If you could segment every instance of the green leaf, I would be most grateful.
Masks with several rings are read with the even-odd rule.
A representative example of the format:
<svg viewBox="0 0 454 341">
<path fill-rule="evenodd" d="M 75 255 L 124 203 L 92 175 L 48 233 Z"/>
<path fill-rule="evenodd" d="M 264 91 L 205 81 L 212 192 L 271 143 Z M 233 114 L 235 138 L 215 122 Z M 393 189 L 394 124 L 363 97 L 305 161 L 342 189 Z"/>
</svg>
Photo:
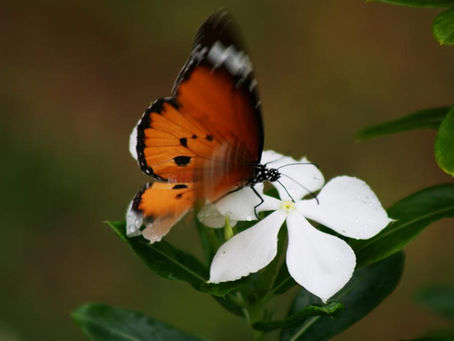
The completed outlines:
<svg viewBox="0 0 454 341">
<path fill-rule="evenodd" d="M 271 290 L 274 294 L 279 295 L 284 293 L 294 286 L 296 285 L 296 284 L 295 280 L 291 277 L 288 271 L 286 263 L 284 262 L 281 266 L 279 270 L 278 274 L 275 279 Z"/>
<path fill-rule="evenodd" d="M 435 143 L 435 158 L 440 168 L 450 175 L 454 176 L 454 106 L 449 112 L 446 117 L 441 124 L 439 129 Z"/>
<path fill-rule="evenodd" d="M 161 276 L 168 279 L 185 281 L 197 290 L 217 296 L 222 297 L 242 284 L 242 281 L 229 282 L 218 284 L 207 283 L 208 279 L 208 268 L 192 255 L 176 248 L 164 240 L 150 245 L 148 241 L 141 237 L 128 238 L 126 235 L 125 221 L 119 222 L 106 222 L 121 239 L 127 243 L 139 257 L 152 271 Z"/>
<path fill-rule="evenodd" d="M 197 217 L 195 219 L 197 229 L 201 242 L 202 248 L 204 252 L 206 261 L 210 263 L 220 245 L 221 245 L 220 241 L 217 239 L 216 234 L 214 229 L 205 226 L 199 221 Z"/>
<path fill-rule="evenodd" d="M 397 285 L 401 277 L 404 265 L 404 256 L 402 252 L 373 265 L 356 270 L 351 279 L 342 290 L 331 299 L 344 305 L 344 311 L 338 319 L 332 319 L 328 317 L 317 316 L 310 318 L 297 328 L 288 329 L 284 329 L 281 335 L 281 341 L 293 341 L 300 340 L 313 341 L 326 340 L 346 329 L 353 324 L 361 319 L 371 311 L 391 293 Z M 295 299 L 289 313 L 291 315 L 296 313 L 308 305 L 318 304 L 322 303 L 319 298 L 302 289 Z"/>
<path fill-rule="evenodd" d="M 289 316 L 284 320 L 279 320 L 268 322 L 257 322 L 253 324 L 253 328 L 261 331 L 268 332 L 279 329 L 288 328 L 296 326 L 304 321 L 309 317 L 314 316 L 321 316 L 338 317 L 342 314 L 343 310 L 343 304 L 336 302 L 331 302 L 323 306 L 319 305 L 308 305 L 296 313 Z"/>
<path fill-rule="evenodd" d="M 139 312 L 117 308 L 101 304 L 91 303 L 82 306 L 76 309 L 72 314 L 73 319 L 90 339 L 94 341 L 166 341 L 170 340 L 181 341 L 201 341 L 202 339 L 185 333 L 174 328 L 168 325 L 150 318 Z"/>
<path fill-rule="evenodd" d="M 452 0 L 366 0 L 369 2 L 381 2 L 396 5 L 411 7 L 423 7 L 428 8 L 445 7 L 449 7 L 454 5 L 454 1 Z"/>
<path fill-rule="evenodd" d="M 388 215 L 396 220 L 374 237 L 368 240 L 350 240 L 349 243 L 353 248 L 357 257 L 357 265 L 362 266 L 374 263 L 387 257 L 400 250 L 404 247 L 429 225 L 433 222 L 446 217 L 454 217 L 454 184 L 445 184 L 431 187 L 419 191 L 399 201 L 388 209 Z"/>
<path fill-rule="evenodd" d="M 431 286 L 423 289 L 418 293 L 416 297 L 418 301 L 428 307 L 433 311 L 449 319 L 454 319 L 454 287 L 435 286 Z"/>
<path fill-rule="evenodd" d="M 450 45 L 454 44 L 454 8 L 452 8 L 439 13 L 435 18 L 432 27 L 433 34 L 436 40 L 442 45 Z"/>
<path fill-rule="evenodd" d="M 243 285 L 247 282 L 249 278 L 248 277 L 244 277 L 240 279 L 235 281 L 218 283 L 219 284 L 210 283 L 206 282 L 199 287 L 201 288 L 195 288 L 198 290 L 212 295 L 217 297 L 224 298 L 229 293 Z"/>
<path fill-rule="evenodd" d="M 357 133 L 356 138 L 358 140 L 363 140 L 375 138 L 386 135 L 417 129 L 429 128 L 434 129 L 438 129 L 438 128 L 450 109 L 450 107 L 440 107 L 436 108 L 433 108 L 421 110 L 410 114 L 398 119 L 373 126 L 363 129 Z"/>
<path fill-rule="evenodd" d="M 238 305 L 233 302 L 231 301 L 233 300 L 228 299 L 228 296 L 224 298 L 220 297 L 213 296 L 214 299 L 224 308 L 228 311 L 235 315 L 242 317 L 244 317 L 244 312 L 242 308 Z"/>
</svg>

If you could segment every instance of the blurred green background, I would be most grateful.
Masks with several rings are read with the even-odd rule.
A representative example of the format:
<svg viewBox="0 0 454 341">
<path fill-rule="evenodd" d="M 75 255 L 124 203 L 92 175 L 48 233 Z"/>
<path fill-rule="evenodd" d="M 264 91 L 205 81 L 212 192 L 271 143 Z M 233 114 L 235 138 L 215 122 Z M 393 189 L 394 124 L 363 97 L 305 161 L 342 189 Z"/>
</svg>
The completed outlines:
<svg viewBox="0 0 454 341">
<path fill-rule="evenodd" d="M 297 156 L 306 155 L 319 165 L 327 178 L 342 174 L 357 176 L 370 184 L 386 207 L 420 188 L 453 180 L 435 166 L 433 158 L 434 131 L 411 132 L 363 143 L 354 143 L 354 133 L 365 126 L 394 118 L 421 108 L 452 104 L 454 90 L 454 47 L 439 47 L 431 35 L 431 22 L 437 10 L 414 9 L 354 0 L 306 1 L 119 1 L 10 1 L 0 0 L 0 136 L 2 140 L 1 187 L 2 235 L 0 239 L 0 340 L 86 340 L 68 316 L 75 307 L 87 301 L 96 301 L 143 311 L 153 317 L 214 340 L 247 340 L 250 335 L 244 321 L 227 313 L 212 299 L 195 291 L 186 284 L 164 280 L 151 273 L 102 221 L 123 219 L 127 204 L 146 179 L 128 152 L 128 134 L 151 100 L 169 95 L 172 83 L 188 54 L 196 29 L 211 12 L 220 7 L 227 7 L 237 17 L 254 62 L 262 100 L 265 125 L 266 147 Z M 453 220 L 446 220 L 432 225 L 407 248 L 407 264 L 400 287 L 382 305 L 358 324 L 338 336 L 334 340 L 391 340 L 416 337 L 428 330 L 447 326 L 444 320 L 435 317 L 413 302 L 413 293 L 426 283 L 454 284 Z M 189 223 L 180 225 L 170 233 L 169 239 L 187 250 L 199 250 L 195 228 Z M 274 305 L 284 312 L 295 290 Z"/>
</svg>

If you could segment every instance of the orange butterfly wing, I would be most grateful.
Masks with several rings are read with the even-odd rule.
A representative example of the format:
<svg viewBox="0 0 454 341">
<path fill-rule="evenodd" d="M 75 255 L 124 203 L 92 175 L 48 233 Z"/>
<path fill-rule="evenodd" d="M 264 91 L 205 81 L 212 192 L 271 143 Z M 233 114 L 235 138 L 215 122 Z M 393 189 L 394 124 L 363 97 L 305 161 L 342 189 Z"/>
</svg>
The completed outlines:
<svg viewBox="0 0 454 341">
<path fill-rule="evenodd" d="M 194 201 L 194 192 L 192 184 L 175 184 L 160 182 L 154 182 L 152 183 L 147 183 L 136 195 L 131 203 L 127 213 L 127 233 L 129 236 L 142 235 L 152 243 L 160 240 L 170 229 L 191 207 Z M 141 227 L 144 222 L 147 228 L 141 232 Z M 137 212 L 141 213 L 139 216 Z"/>
<path fill-rule="evenodd" d="M 138 228 L 134 221 L 144 219 L 147 223 L 147 229 L 141 234 L 148 236 L 155 232 L 150 240 L 159 240 L 181 216 L 189 210 L 198 198 L 205 198 L 213 202 L 232 190 L 248 183 L 254 175 L 254 167 L 259 163 L 263 147 L 263 131 L 260 108 L 250 61 L 237 39 L 231 17 L 224 10 L 211 15 L 198 31 L 191 55 L 177 78 L 171 98 L 162 98 L 154 102 L 146 111 L 131 135 L 130 150 L 144 172 L 162 183 L 155 183 L 139 192 L 128 211 L 128 230 L 130 235 L 138 233 Z M 183 201 L 176 198 L 172 186 L 176 184 L 187 186 Z"/>
</svg>

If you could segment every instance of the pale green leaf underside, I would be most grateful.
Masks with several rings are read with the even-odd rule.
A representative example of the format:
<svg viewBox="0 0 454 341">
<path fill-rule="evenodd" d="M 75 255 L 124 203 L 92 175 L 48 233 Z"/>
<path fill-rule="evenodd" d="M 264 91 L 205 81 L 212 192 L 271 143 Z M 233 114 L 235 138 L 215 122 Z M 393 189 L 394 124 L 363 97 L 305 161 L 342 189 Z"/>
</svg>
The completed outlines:
<svg viewBox="0 0 454 341">
<path fill-rule="evenodd" d="M 454 44 L 454 8 L 452 8 L 442 12 L 435 17 L 432 28 L 433 34 L 435 38 L 440 44 L 445 45 L 450 45 Z"/>
<path fill-rule="evenodd" d="M 450 109 L 450 107 L 440 107 L 438 108 L 433 108 L 421 110 L 392 121 L 386 122 L 363 129 L 357 133 L 356 138 L 358 140 L 363 140 L 370 139 L 382 136 L 411 130 L 428 128 L 437 130 Z"/>
<path fill-rule="evenodd" d="M 441 124 L 439 129 L 435 143 L 435 157 L 436 161 L 440 168 L 450 175 L 454 176 L 454 106 L 449 112 L 446 117 Z"/>
</svg>

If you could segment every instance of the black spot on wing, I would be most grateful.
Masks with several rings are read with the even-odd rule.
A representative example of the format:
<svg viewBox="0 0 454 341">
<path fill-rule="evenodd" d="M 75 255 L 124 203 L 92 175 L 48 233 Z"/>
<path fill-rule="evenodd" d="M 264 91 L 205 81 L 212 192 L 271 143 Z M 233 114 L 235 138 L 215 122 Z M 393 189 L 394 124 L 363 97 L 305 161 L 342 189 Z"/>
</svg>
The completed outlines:
<svg viewBox="0 0 454 341">
<path fill-rule="evenodd" d="M 192 139 L 196 139 L 198 136 L 195 134 L 194 133 L 191 137 Z"/>
<path fill-rule="evenodd" d="M 188 186 L 184 184 L 177 184 L 173 186 L 172 189 L 183 189 L 188 188 Z"/>
<path fill-rule="evenodd" d="M 184 193 L 179 193 L 174 197 L 177 199 L 181 199 L 183 194 Z"/>
<path fill-rule="evenodd" d="M 180 138 L 179 141 L 182 146 L 187 147 L 187 138 Z"/>
<path fill-rule="evenodd" d="M 174 161 L 177 166 L 182 167 L 186 166 L 190 161 L 191 159 L 191 157 L 187 156 L 178 156 L 173 158 Z"/>
<path fill-rule="evenodd" d="M 213 139 L 213 135 L 207 135 L 205 136 L 206 140 L 211 141 L 213 141 L 214 137 Z"/>
</svg>

